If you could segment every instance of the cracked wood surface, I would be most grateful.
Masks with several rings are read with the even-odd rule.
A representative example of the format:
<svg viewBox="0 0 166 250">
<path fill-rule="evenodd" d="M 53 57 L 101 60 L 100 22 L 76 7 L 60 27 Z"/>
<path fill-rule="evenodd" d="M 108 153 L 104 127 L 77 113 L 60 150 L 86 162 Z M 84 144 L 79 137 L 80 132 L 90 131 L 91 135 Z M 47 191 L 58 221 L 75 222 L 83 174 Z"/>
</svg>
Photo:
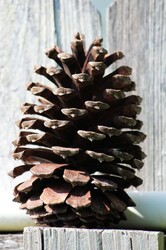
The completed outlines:
<svg viewBox="0 0 166 250">
<path fill-rule="evenodd" d="M 51 228 L 25 228 L 24 233 L 24 248 L 27 250 L 41 250 L 39 249 L 48 250 L 54 250 L 52 249 L 60 250 L 64 249 L 68 250 L 72 249 L 79 250 L 125 250 L 144 250 L 142 249 L 151 250 L 164 250 L 164 234 L 160 232 L 141 231 L 131 230 L 106 230 L 86 229 L 64 228 Z"/>
</svg>

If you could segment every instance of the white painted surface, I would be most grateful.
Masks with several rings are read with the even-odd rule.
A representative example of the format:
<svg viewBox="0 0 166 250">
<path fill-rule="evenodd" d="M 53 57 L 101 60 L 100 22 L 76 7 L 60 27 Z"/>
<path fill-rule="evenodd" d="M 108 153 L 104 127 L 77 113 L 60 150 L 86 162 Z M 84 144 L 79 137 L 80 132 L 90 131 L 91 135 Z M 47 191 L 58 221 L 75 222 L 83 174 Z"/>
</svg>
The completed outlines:
<svg viewBox="0 0 166 250">
<path fill-rule="evenodd" d="M 129 192 L 130 197 L 132 198 L 137 205 L 136 207 L 131 207 L 126 210 L 127 221 L 120 222 L 118 226 L 114 226 L 114 228 L 133 229 L 140 229 L 153 230 L 166 231 L 166 192 L 144 192 L 138 191 L 140 192 Z M 8 230 L 14 231 L 23 230 L 24 227 L 34 225 L 34 222 L 30 219 L 28 215 L 25 214 L 25 211 L 21 211 L 18 204 L 12 203 L 8 197 L 3 196 L 3 200 L 5 205 L 3 205 L 3 211 L 1 208 L 0 213 L 1 222 L 0 225 L 0 231 L 10 231 Z"/>
<path fill-rule="evenodd" d="M 166 229 L 166 192 L 156 192 L 158 191 L 152 192 L 144 192 L 140 191 L 138 192 L 130 192 L 128 193 L 137 205 L 135 206 L 137 207 L 131 207 L 127 209 L 126 214 L 128 220 L 120 223 L 117 228 L 134 229 L 141 229 L 156 230 L 165 231 Z"/>
<path fill-rule="evenodd" d="M 12 202 L 11 203 L 12 197 L 10 196 L 11 199 L 10 200 L 8 196 L 2 196 L 1 194 L 1 198 L 3 202 L 3 204 L 0 210 L 0 231 L 7 232 L 16 232 L 21 231 L 27 226 L 34 226 L 35 224 L 31 219 L 25 212 L 24 210 L 20 210 L 19 208 L 19 204 Z"/>
</svg>

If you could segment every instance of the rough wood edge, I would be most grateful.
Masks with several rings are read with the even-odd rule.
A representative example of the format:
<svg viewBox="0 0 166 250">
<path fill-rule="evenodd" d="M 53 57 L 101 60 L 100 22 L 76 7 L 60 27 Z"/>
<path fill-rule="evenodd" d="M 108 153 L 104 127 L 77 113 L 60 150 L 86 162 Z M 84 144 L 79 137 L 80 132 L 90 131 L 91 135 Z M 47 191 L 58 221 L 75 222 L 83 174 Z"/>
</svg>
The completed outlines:
<svg viewBox="0 0 166 250">
<path fill-rule="evenodd" d="M 116 230 L 112 229 L 108 230 L 94 229 L 78 229 L 70 228 L 32 227 L 28 227 L 24 229 L 24 250 L 72 250 L 70 249 L 79 250 L 138 250 L 142 249 L 151 250 L 164 250 L 164 233 L 155 231 L 129 230 Z"/>
</svg>

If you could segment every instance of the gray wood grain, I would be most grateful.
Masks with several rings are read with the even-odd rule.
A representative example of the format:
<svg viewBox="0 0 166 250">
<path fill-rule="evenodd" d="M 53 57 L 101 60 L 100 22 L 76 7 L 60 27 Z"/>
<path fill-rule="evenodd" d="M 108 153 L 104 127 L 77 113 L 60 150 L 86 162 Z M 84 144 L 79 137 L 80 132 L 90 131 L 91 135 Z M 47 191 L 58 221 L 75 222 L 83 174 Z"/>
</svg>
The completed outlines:
<svg viewBox="0 0 166 250">
<path fill-rule="evenodd" d="M 115 0 L 111 5 L 107 12 L 107 46 L 110 52 L 120 50 L 124 52 L 125 58 L 117 63 L 123 65 L 127 64 L 133 68 L 133 79 L 137 84 L 137 92 L 143 97 L 143 101 L 142 105 L 143 109 L 142 114 L 140 118 L 144 121 L 143 131 L 147 134 L 147 138 L 143 146 L 144 150 L 148 156 L 145 161 L 145 165 L 139 174 L 144 180 L 144 182 L 140 189 L 149 191 L 150 190 L 164 191 L 166 188 L 166 118 L 165 114 L 166 100 L 166 48 L 166 0 L 160 0 L 156 1 L 154 0 Z"/>
<path fill-rule="evenodd" d="M 77 250 L 145 250 L 164 250 L 164 234 L 160 232 L 141 231 L 123 230 L 107 230 L 85 229 L 59 228 L 38 228 L 30 227 L 24 229 L 24 250 L 72 250 L 70 249 Z M 36 248 L 33 247 L 36 246 Z"/>
<path fill-rule="evenodd" d="M 5 198 L 5 204 L 1 203 L 0 214 L 4 215 L 6 207 L 12 206 L 12 197 L 14 182 L 6 173 L 19 163 L 14 161 L 11 155 L 13 150 L 12 141 L 17 138 L 18 130 L 15 123 L 21 116 L 20 107 L 24 102 L 31 102 L 32 96 L 26 90 L 26 83 L 32 81 L 47 82 L 47 80 L 33 73 L 33 68 L 35 64 L 48 65 L 54 65 L 54 62 L 47 58 L 44 53 L 45 49 L 52 46 L 57 42 L 65 51 L 73 36 L 74 32 L 79 31 L 87 34 L 87 44 L 89 44 L 96 36 L 100 34 L 100 20 L 99 16 L 89 0 L 79 1 L 81 0 L 73 1 L 49 0 L 30 0 L 26 1 L 12 0 L 0 0 L 0 7 L 0 80 L 0 139 L 1 143 L 0 148 L 0 172 L 1 180 L 0 191 L 1 199 Z M 75 20 L 74 25 L 72 20 Z M 64 18 L 66 14 L 66 19 Z"/>
<path fill-rule="evenodd" d="M 0 249 L 17 250 L 23 250 L 23 235 L 21 234 L 0 234 Z"/>
<path fill-rule="evenodd" d="M 27 83 L 33 80 L 35 81 L 46 82 L 47 80 L 37 75 L 33 74 L 33 68 L 35 64 L 48 65 L 54 65 L 54 62 L 47 58 L 44 53 L 45 49 L 52 46 L 57 43 L 65 50 L 69 49 L 71 39 L 72 39 L 75 32 L 79 31 L 83 33 L 87 33 L 86 40 L 88 45 L 96 36 L 99 36 L 101 30 L 99 15 L 89 0 L 80 1 L 80 0 L 75 1 L 43 0 L 29 0 L 21 3 L 19 0 L 2 0 L 0 3 L 0 36 L 1 40 L 0 47 L 0 107 L 1 105 L 0 116 L 1 120 L 0 127 L 0 139 L 1 143 L 0 150 L 1 166 L 0 171 L 0 175 L 4 177 L 2 181 L 0 192 L 8 190 L 11 192 L 11 188 L 12 182 L 7 175 L 7 172 L 16 164 L 12 158 L 11 155 L 13 149 L 12 142 L 16 137 L 18 131 L 14 123 L 20 118 L 19 108 L 23 102 L 31 101 L 31 95 L 25 91 L 26 82 Z"/>
<path fill-rule="evenodd" d="M 19 164 L 12 159 L 11 154 L 13 149 L 12 142 L 16 137 L 18 131 L 15 123 L 18 119 L 20 115 L 19 109 L 22 103 L 30 101 L 30 96 L 26 91 L 26 83 L 33 80 L 38 80 L 43 81 L 43 79 L 36 76 L 33 72 L 33 68 L 35 64 L 51 64 L 44 52 L 45 48 L 52 46 L 55 42 L 54 25 L 54 9 L 53 0 L 34 0 L 23 1 L 17 0 L 1 0 L 0 3 L 0 80 L 0 140 L 1 143 L 0 148 L 0 173 L 1 179 L 0 194 L 3 201 L 3 196 L 7 197 L 7 195 L 12 202 L 12 192 L 13 181 L 7 174 L 8 170 L 13 168 L 14 165 Z M 3 211 L 3 202 L 1 205 L 0 211 Z"/>
<path fill-rule="evenodd" d="M 26 228 L 24 229 L 23 240 L 23 249 L 26 250 L 43 250 L 43 245 L 42 247 L 43 241 L 43 228 L 33 227 L 29 227 L 31 228 Z M 47 247 L 46 249 L 48 250 Z"/>
</svg>

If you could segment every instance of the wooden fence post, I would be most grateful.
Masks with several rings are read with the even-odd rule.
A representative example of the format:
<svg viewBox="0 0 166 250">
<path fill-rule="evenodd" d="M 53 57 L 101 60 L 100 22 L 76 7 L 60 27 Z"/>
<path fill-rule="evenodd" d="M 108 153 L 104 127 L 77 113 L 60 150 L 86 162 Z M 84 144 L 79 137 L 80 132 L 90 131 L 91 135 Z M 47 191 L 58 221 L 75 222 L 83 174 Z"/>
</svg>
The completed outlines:
<svg viewBox="0 0 166 250">
<path fill-rule="evenodd" d="M 48 227 L 44 228 L 40 227 L 29 227 L 24 229 L 24 250 L 86 250 L 164 250 L 164 234 L 161 232 L 125 230 L 112 230 L 90 229 L 86 229 L 64 228 L 52 228 Z"/>
</svg>

